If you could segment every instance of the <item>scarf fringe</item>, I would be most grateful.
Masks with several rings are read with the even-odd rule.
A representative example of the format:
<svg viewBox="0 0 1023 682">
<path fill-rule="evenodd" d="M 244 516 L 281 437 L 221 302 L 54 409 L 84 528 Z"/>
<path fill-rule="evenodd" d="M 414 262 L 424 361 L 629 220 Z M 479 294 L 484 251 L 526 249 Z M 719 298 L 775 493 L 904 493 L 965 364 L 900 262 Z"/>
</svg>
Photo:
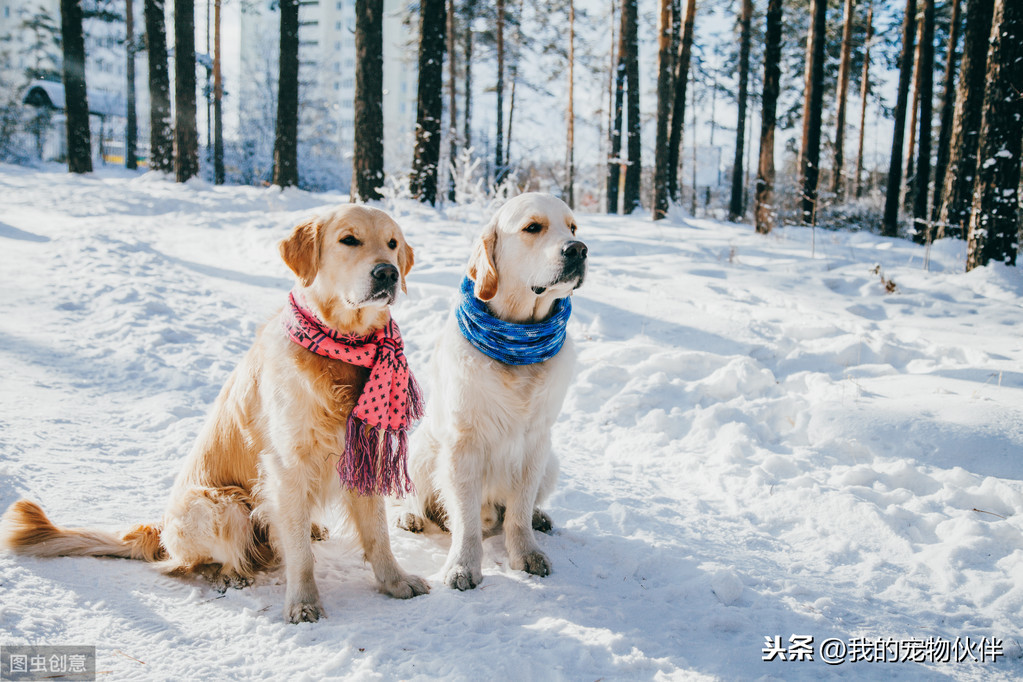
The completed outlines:
<svg viewBox="0 0 1023 682">
<path fill-rule="evenodd" d="M 350 414 L 346 429 L 345 449 L 337 465 L 341 485 L 362 495 L 394 495 L 402 497 L 415 491 L 407 470 L 408 450 L 408 436 L 405 430 L 385 430 L 369 425 Z"/>
</svg>

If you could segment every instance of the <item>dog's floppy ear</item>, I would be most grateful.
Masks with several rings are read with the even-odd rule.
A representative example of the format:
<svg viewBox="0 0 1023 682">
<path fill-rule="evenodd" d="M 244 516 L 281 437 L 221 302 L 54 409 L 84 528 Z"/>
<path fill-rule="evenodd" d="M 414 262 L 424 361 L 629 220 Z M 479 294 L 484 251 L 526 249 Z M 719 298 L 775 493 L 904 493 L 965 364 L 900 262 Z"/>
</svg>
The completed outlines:
<svg viewBox="0 0 1023 682">
<path fill-rule="evenodd" d="M 482 235 L 476 242 L 473 254 L 470 259 L 468 270 L 469 277 L 475 282 L 474 293 L 477 298 L 483 301 L 489 301 L 496 295 L 498 286 L 498 275 L 494 259 L 494 253 L 497 237 L 496 218 L 485 229 Z"/>
<path fill-rule="evenodd" d="M 407 293 L 406 282 L 406 277 L 414 264 L 414 249 L 403 240 L 398 256 L 399 269 L 401 273 L 400 284 L 403 293 Z"/>
<path fill-rule="evenodd" d="M 310 286 L 316 277 L 319 262 L 321 225 L 319 219 L 314 217 L 296 226 L 289 237 L 280 242 L 279 249 L 282 259 L 301 281 L 303 286 Z"/>
</svg>

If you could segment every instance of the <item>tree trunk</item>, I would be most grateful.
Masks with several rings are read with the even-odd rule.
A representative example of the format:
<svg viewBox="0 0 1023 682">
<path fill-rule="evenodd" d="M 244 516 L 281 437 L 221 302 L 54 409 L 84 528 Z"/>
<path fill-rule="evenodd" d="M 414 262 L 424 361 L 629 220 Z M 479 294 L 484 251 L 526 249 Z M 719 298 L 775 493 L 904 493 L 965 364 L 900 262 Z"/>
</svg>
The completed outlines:
<svg viewBox="0 0 1023 682">
<path fill-rule="evenodd" d="M 299 68 L 299 0 L 280 0 L 280 31 L 279 70 L 273 180 L 273 184 L 282 187 L 298 185 L 297 139 L 299 84 L 298 74 Z"/>
<path fill-rule="evenodd" d="M 856 165 L 855 194 L 858 199 L 863 196 L 863 185 L 862 181 L 865 123 L 868 96 L 870 89 L 869 85 L 870 45 L 873 35 L 873 9 L 872 4 L 868 10 L 866 33 L 864 47 L 863 66 L 860 93 L 861 105 L 857 159 Z"/>
<path fill-rule="evenodd" d="M 356 0 L 356 62 L 354 116 L 353 175 L 352 201 L 380 200 L 379 188 L 383 182 L 383 34 L 383 0 Z"/>
<path fill-rule="evenodd" d="M 927 242 L 929 217 L 928 205 L 930 196 L 929 187 L 931 164 L 931 140 L 933 117 L 934 26 L 935 22 L 934 0 L 923 0 L 923 32 L 921 39 L 920 97 L 918 157 L 916 163 L 916 172 L 912 187 L 914 225 L 915 231 L 913 237 L 915 242 L 922 243 Z"/>
<path fill-rule="evenodd" d="M 762 123 L 758 172 L 756 187 L 755 208 L 756 232 L 766 234 L 772 230 L 775 220 L 775 212 L 773 192 L 774 174 L 774 140 L 775 134 L 777 101 L 780 89 L 781 35 L 782 31 L 783 5 L 782 0 L 769 0 L 766 18 L 765 49 L 765 70 L 762 100 Z"/>
<path fill-rule="evenodd" d="M 223 91 L 222 73 L 221 69 L 222 63 L 221 40 L 221 0 L 214 0 L 214 58 L 213 62 L 214 82 L 214 182 L 218 185 L 225 183 L 222 109 Z"/>
<path fill-rule="evenodd" d="M 499 185 L 503 181 L 505 164 L 504 153 L 504 119 L 503 108 L 505 55 L 504 50 L 504 26 L 505 4 L 504 0 L 497 0 L 496 36 L 497 66 L 496 105 L 496 114 L 497 122 L 495 152 L 495 184 Z"/>
<path fill-rule="evenodd" d="M 619 31 L 619 38 L 615 81 L 614 120 L 610 133 L 611 147 L 608 170 L 607 203 L 607 213 L 614 214 L 618 212 L 619 198 L 619 188 L 621 177 L 621 147 L 623 123 L 623 113 L 624 91 L 626 72 L 625 54 L 626 50 L 625 39 L 626 35 L 625 26 L 626 17 L 624 7 L 620 11 L 621 25 Z"/>
<path fill-rule="evenodd" d="M 85 52 L 82 22 L 82 9 L 81 0 L 60 0 L 61 18 L 61 32 L 63 56 L 62 72 L 65 95 L 66 131 L 69 173 L 92 173 L 91 143 L 85 69 Z"/>
<path fill-rule="evenodd" d="M 449 126 L 448 130 L 449 148 L 448 200 L 454 202 L 456 198 L 455 171 L 458 152 L 457 111 L 457 71 L 455 41 L 455 0 L 448 0 L 446 28 L 446 45 L 448 57 L 449 73 Z"/>
<path fill-rule="evenodd" d="M 743 154 L 745 147 L 745 130 L 748 88 L 749 55 L 750 49 L 750 29 L 752 10 L 752 0 L 742 0 L 742 6 L 740 18 L 741 30 L 740 47 L 738 110 L 737 122 L 736 145 L 733 163 L 729 218 L 733 223 L 741 220 L 744 214 L 743 197 Z"/>
<path fill-rule="evenodd" d="M 476 0 L 465 0 L 464 10 L 465 14 L 465 24 L 464 47 L 465 60 L 464 109 L 464 122 L 463 143 L 466 149 L 471 148 L 472 144 L 471 117 L 472 107 L 472 69 L 473 37 L 472 24 L 474 19 Z"/>
<path fill-rule="evenodd" d="M 800 164 L 803 183 L 802 202 L 802 223 L 808 225 L 814 225 L 816 220 L 822 110 L 823 106 L 823 83 L 827 0 L 812 0 L 811 18 L 813 23 L 807 41 L 807 55 L 802 151 Z"/>
<path fill-rule="evenodd" d="M 574 177 L 575 173 L 574 158 L 574 70 L 575 56 L 574 52 L 575 40 L 575 7 L 574 0 L 569 0 L 569 41 L 568 64 L 568 91 L 566 145 L 566 199 L 570 208 L 575 209 L 574 192 Z"/>
<path fill-rule="evenodd" d="M 437 181 L 441 142 L 443 70 L 445 50 L 446 0 L 421 0 L 421 33 L 418 58 L 419 65 L 417 118 L 414 155 L 410 180 L 411 194 L 422 202 L 435 205 L 437 196 Z"/>
<path fill-rule="evenodd" d="M 125 167 L 133 170 L 137 168 L 137 122 L 136 103 L 135 60 L 134 11 L 134 0 L 126 0 L 125 7 L 126 46 L 127 61 L 126 66 L 127 85 L 125 159 Z"/>
<path fill-rule="evenodd" d="M 986 265 L 990 260 L 1015 266 L 1017 257 L 1020 213 L 1019 196 L 1022 136 L 1020 126 L 1023 116 L 1023 4 L 1017 0 L 995 0 L 994 12 L 987 63 L 987 72 L 979 146 L 978 165 L 969 230 L 967 270 Z"/>
<path fill-rule="evenodd" d="M 174 169 L 168 58 L 166 39 L 164 0 L 145 0 L 144 10 L 146 29 L 146 36 L 150 106 L 150 168 L 163 172 L 170 172 Z"/>
<path fill-rule="evenodd" d="M 917 118 L 920 100 L 920 73 L 923 25 L 923 13 L 917 19 L 917 35 L 919 39 L 916 44 L 913 74 L 913 92 L 909 114 L 910 118 L 908 128 L 909 139 L 906 152 L 905 171 L 905 185 L 903 198 L 906 211 L 911 211 L 913 207 L 912 192 L 914 177 L 914 153 L 916 146 Z"/>
<path fill-rule="evenodd" d="M 637 34 L 638 26 L 638 0 L 624 0 L 623 8 L 626 50 L 625 54 L 627 89 L 627 138 L 628 160 L 623 191 L 623 213 L 630 214 L 641 207 L 640 192 L 642 166 L 641 149 L 640 92 L 642 86 L 639 79 Z"/>
<path fill-rule="evenodd" d="M 852 33 L 854 9 L 854 0 L 844 0 L 843 30 L 839 73 L 838 78 L 836 126 L 834 153 L 834 167 L 832 179 L 832 191 L 836 196 L 836 200 L 842 202 L 845 192 L 845 177 L 844 139 L 846 119 L 847 96 L 850 72 Z"/>
<path fill-rule="evenodd" d="M 668 195 L 672 201 L 681 202 L 680 185 L 678 181 L 678 169 L 682 150 L 684 122 L 686 107 L 686 98 L 689 76 L 696 6 L 696 0 L 687 0 L 684 25 L 680 42 L 674 77 L 674 99 L 671 115 L 671 125 L 668 146 L 667 171 L 668 169 L 667 185 Z"/>
<path fill-rule="evenodd" d="M 175 0 L 174 11 L 175 35 L 175 148 L 174 165 L 177 182 L 184 182 L 198 174 L 199 169 L 198 154 L 198 135 L 196 123 L 196 100 L 194 0 Z"/>
<path fill-rule="evenodd" d="M 991 28 L 994 0 L 967 0 L 964 30 L 964 42 L 961 73 L 957 89 L 948 164 L 942 194 L 938 222 L 937 237 L 964 237 L 969 223 L 977 165 L 977 153 L 983 106 L 983 96 L 987 74 L 986 62 Z"/>
<path fill-rule="evenodd" d="M 896 105 L 894 115 L 895 120 L 882 226 L 882 236 L 895 237 L 898 233 L 898 215 L 900 200 L 902 157 L 905 129 L 905 121 L 912 62 L 911 56 L 914 51 L 916 22 L 914 18 L 916 13 L 916 0 L 906 0 L 906 5 L 902 29 L 902 44 Z"/>
<path fill-rule="evenodd" d="M 937 222 L 941 199 L 941 194 L 945 179 L 949 156 L 949 146 L 951 141 L 952 123 L 956 99 L 955 78 L 958 56 L 957 52 L 960 24 L 961 0 L 952 0 L 952 11 L 942 101 L 934 179 L 934 188 L 931 215 L 932 223 Z M 932 224 L 931 237 L 936 233 Z"/>
<path fill-rule="evenodd" d="M 657 29 L 658 33 L 658 67 L 655 157 L 652 209 L 653 221 L 666 218 L 669 202 L 667 183 L 668 147 L 672 93 L 672 82 L 671 29 L 672 25 L 670 0 L 659 0 L 659 9 Z"/>
</svg>

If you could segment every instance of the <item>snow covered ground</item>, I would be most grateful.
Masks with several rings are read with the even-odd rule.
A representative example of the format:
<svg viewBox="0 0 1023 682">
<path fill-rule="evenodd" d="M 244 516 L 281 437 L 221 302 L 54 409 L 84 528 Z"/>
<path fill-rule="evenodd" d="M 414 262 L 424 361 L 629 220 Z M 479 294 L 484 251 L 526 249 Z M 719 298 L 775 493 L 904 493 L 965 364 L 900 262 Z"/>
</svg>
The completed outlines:
<svg viewBox="0 0 1023 682">
<path fill-rule="evenodd" d="M 923 247 L 867 234 L 788 228 L 762 238 L 746 226 L 674 217 L 668 221 L 584 215 L 578 221 L 591 255 L 588 281 L 576 294 L 571 330 L 580 351 L 578 371 L 553 437 L 563 473 L 549 508 L 558 530 L 539 539 L 555 568 L 545 580 L 509 570 L 501 537 L 486 541 L 483 588 L 461 594 L 444 588 L 440 574 L 449 538 L 392 531 L 392 544 L 402 566 L 431 580 L 432 593 L 405 603 L 377 593 L 370 570 L 340 521 L 331 540 L 316 546 L 317 578 L 329 619 L 315 624 L 284 624 L 282 575 L 265 575 L 251 588 L 219 594 L 201 582 L 167 578 L 140 562 L 87 558 L 36 560 L 0 555 L 0 644 L 96 644 L 101 679 L 789 679 L 829 677 L 915 679 L 1020 679 L 1023 671 L 1023 270 L 994 266 L 963 275 L 963 243 L 938 242 L 925 271 Z M 107 171 L 86 178 L 0 165 L 0 508 L 23 496 L 39 501 L 57 523 L 116 529 L 158 519 L 176 469 L 224 380 L 263 322 L 281 305 L 292 281 L 275 245 L 301 217 L 344 198 L 286 190 L 210 186 Z M 396 307 L 413 366 L 425 380 L 431 345 L 449 308 L 483 209 L 457 206 L 441 212 L 400 201 L 390 206 L 418 253 L 407 296 Z M 922 662 L 863 662 L 881 639 L 878 660 L 902 654 Z M 821 644 L 830 639 L 829 656 L 845 651 L 845 664 L 822 662 Z M 765 663 L 765 638 L 777 639 L 783 654 Z M 813 661 L 798 659 L 801 638 L 813 637 Z M 990 660 L 992 637 L 1002 643 L 1002 655 Z M 950 642 L 950 662 L 942 662 L 941 641 Z"/>
</svg>

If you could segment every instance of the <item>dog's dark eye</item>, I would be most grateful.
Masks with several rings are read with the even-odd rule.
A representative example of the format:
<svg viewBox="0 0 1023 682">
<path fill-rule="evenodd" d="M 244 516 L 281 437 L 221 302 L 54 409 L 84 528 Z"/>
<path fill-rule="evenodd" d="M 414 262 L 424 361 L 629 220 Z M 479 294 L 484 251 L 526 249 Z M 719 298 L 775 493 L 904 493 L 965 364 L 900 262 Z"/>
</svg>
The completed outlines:
<svg viewBox="0 0 1023 682">
<path fill-rule="evenodd" d="M 391 239 L 388 243 L 388 247 L 393 250 L 396 249 L 397 245 L 397 241 L 395 239 Z"/>
<path fill-rule="evenodd" d="M 570 230 L 573 235 L 575 235 L 577 228 L 578 227 L 574 224 L 571 224 L 570 226 Z"/>
<path fill-rule="evenodd" d="M 541 232 L 543 228 L 541 224 L 534 222 L 526 226 L 523 231 L 528 233 L 535 234 Z"/>
<path fill-rule="evenodd" d="M 339 243 L 343 244 L 347 246 L 359 246 L 362 242 L 353 235 L 349 234 L 339 240 Z"/>
</svg>

